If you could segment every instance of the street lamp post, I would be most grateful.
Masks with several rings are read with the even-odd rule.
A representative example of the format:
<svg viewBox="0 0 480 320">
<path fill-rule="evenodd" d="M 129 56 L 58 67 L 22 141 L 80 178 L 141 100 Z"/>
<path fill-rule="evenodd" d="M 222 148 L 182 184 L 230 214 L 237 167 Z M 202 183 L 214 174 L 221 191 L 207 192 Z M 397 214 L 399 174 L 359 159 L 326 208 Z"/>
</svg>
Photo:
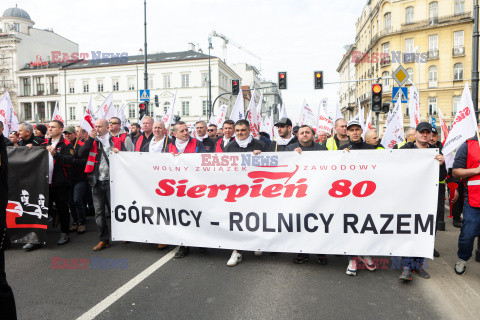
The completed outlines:
<svg viewBox="0 0 480 320">
<path fill-rule="evenodd" d="M 208 40 L 209 44 L 208 51 L 208 59 L 209 57 L 208 64 L 208 77 L 209 75 L 208 84 L 209 88 L 208 93 L 208 100 L 207 117 L 211 116 L 212 108 L 212 102 L 211 83 L 211 49 L 213 49 L 212 44 L 212 37 L 209 33 Z"/>
<path fill-rule="evenodd" d="M 478 67 L 479 45 L 479 27 L 478 23 L 479 15 L 479 0 L 474 0 L 474 15 L 473 13 L 474 21 L 473 37 L 472 48 L 472 95 L 473 104 L 476 115 L 477 121 L 479 113 L 478 108 L 478 99 L 479 77 Z"/>
<path fill-rule="evenodd" d="M 147 90 L 148 88 L 148 81 L 147 62 L 147 24 L 146 11 L 146 0 L 144 0 L 144 41 L 145 39 L 144 46 L 144 89 Z"/>
</svg>

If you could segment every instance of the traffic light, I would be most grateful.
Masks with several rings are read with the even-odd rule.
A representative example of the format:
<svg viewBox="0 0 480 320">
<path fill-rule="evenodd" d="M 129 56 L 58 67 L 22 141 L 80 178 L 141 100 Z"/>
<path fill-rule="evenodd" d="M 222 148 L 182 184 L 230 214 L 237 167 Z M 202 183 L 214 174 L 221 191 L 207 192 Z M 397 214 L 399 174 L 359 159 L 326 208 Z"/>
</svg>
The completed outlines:
<svg viewBox="0 0 480 320">
<path fill-rule="evenodd" d="M 371 101 L 371 108 L 373 112 L 379 113 L 383 111 L 382 100 L 382 85 L 378 83 L 376 83 L 372 86 Z"/>
<path fill-rule="evenodd" d="M 390 103 L 383 103 L 382 108 L 382 112 L 384 113 L 388 113 L 390 110 Z"/>
<path fill-rule="evenodd" d="M 323 89 L 323 83 L 324 85 L 323 78 L 323 71 L 315 71 L 314 74 L 314 88 L 317 89 Z"/>
<path fill-rule="evenodd" d="M 279 89 L 287 89 L 287 73 L 285 72 L 278 72 L 278 85 Z"/>
<path fill-rule="evenodd" d="M 148 106 L 148 102 L 141 102 L 139 105 L 139 118 L 142 119 L 147 113 Z"/>
<path fill-rule="evenodd" d="M 239 93 L 239 80 L 232 80 L 232 95 L 238 95 Z"/>
</svg>

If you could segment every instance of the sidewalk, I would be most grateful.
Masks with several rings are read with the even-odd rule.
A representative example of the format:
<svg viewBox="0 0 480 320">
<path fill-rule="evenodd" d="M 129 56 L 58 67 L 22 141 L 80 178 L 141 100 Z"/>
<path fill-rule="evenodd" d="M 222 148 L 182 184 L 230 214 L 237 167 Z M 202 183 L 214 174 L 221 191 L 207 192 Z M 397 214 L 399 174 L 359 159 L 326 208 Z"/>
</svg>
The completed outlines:
<svg viewBox="0 0 480 320">
<path fill-rule="evenodd" d="M 445 210 L 445 215 L 446 231 L 441 231 L 437 232 L 435 247 L 439 252 L 441 256 L 433 261 L 429 261 L 428 268 L 431 279 L 421 282 L 428 296 L 432 298 L 432 303 L 445 313 L 448 318 L 455 319 L 478 319 L 480 314 L 480 262 L 475 262 L 475 251 L 473 257 L 468 261 L 466 274 L 459 276 L 454 271 L 454 265 L 457 260 L 458 238 L 461 229 L 453 227 L 452 220 L 447 218 L 449 211 L 448 205 Z M 474 248 L 477 249 L 477 241 L 475 241 Z"/>
</svg>

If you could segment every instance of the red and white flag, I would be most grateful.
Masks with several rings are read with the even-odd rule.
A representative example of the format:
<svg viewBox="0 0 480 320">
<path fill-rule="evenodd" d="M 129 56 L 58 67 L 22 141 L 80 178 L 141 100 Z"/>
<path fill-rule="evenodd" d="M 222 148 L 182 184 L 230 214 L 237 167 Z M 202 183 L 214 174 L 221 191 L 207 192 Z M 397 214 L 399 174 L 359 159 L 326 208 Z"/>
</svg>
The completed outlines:
<svg viewBox="0 0 480 320">
<path fill-rule="evenodd" d="M 326 110 L 321 103 L 319 107 L 318 114 L 318 124 L 317 126 L 318 132 L 323 131 L 329 134 L 330 134 L 332 129 L 333 129 L 333 124 L 332 122 L 326 113 Z"/>
<path fill-rule="evenodd" d="M 259 134 L 260 129 L 259 127 L 257 113 L 257 104 L 255 101 L 255 90 L 254 90 L 250 100 L 249 105 L 247 111 L 247 121 L 249 122 L 250 126 L 250 131 L 254 138 L 258 139 L 260 135 Z"/>
<path fill-rule="evenodd" d="M 239 121 L 237 120 L 245 119 L 244 109 L 244 99 L 242 90 L 240 87 L 238 95 L 231 113 L 229 119 L 234 121 L 235 122 Z"/>
<path fill-rule="evenodd" d="M 224 123 L 226 119 L 226 114 L 228 109 L 228 105 L 224 104 L 224 105 L 219 106 L 218 113 L 216 117 L 215 116 L 215 120 L 214 124 L 218 125 L 217 126 L 217 128 L 222 128 Z"/>
<path fill-rule="evenodd" d="M 65 123 L 65 122 L 59 111 L 58 106 L 58 102 L 56 102 L 52 118 L 52 120 L 58 120 L 62 122 L 64 125 Z"/>
<path fill-rule="evenodd" d="M 4 125 L 4 131 L 3 133 L 6 138 L 11 131 L 18 131 L 18 127 L 19 123 L 17 116 L 15 112 L 8 92 L 4 92 L 6 93 L 0 98 L 0 120 Z"/>
<path fill-rule="evenodd" d="M 262 127 L 262 122 L 263 120 L 261 114 L 262 107 L 263 103 L 263 93 L 261 93 L 260 96 L 257 106 L 257 111 L 256 109 L 257 115 L 257 122 L 260 132 Z M 284 105 L 283 107 L 283 111 L 282 111 L 285 115 L 286 117 L 286 110 Z"/>
<path fill-rule="evenodd" d="M 366 119 L 365 128 L 365 130 L 371 130 L 373 129 L 372 118 L 372 110 L 370 110 Z"/>
<path fill-rule="evenodd" d="M 475 112 L 473 107 L 473 103 L 468 83 L 466 83 L 464 88 L 453 124 L 443 147 L 442 151 L 445 156 L 451 153 L 468 139 L 476 135 L 477 128 L 477 121 L 475 116 Z M 448 169 L 453 166 L 452 157 L 446 157 L 446 165 Z"/>
<path fill-rule="evenodd" d="M 100 106 L 99 109 L 96 114 L 97 118 L 102 118 L 107 120 L 108 121 L 113 117 L 117 116 L 117 111 L 114 106 L 113 101 L 113 95 L 111 92 Z"/>
<path fill-rule="evenodd" d="M 343 119 L 344 117 L 341 111 L 340 105 L 338 101 L 336 103 L 336 108 L 335 121 L 339 119 Z"/>
<path fill-rule="evenodd" d="M 316 117 L 313 111 L 305 100 L 304 101 L 303 106 L 300 114 L 299 123 L 300 126 L 304 125 L 308 125 L 312 127 L 313 128 L 317 124 Z"/>
<path fill-rule="evenodd" d="M 381 144 L 387 149 L 391 149 L 397 144 L 404 141 L 403 124 L 403 118 L 401 101 L 402 100 L 398 99 L 396 104 L 390 115 L 391 116 L 387 119 L 388 124 L 386 126 L 385 132 L 381 141 Z"/>
<path fill-rule="evenodd" d="M 420 108 L 419 93 L 417 89 L 413 84 L 410 89 L 409 107 L 410 121 L 410 127 L 412 128 L 416 128 L 416 127 L 420 122 L 421 117 L 420 112 Z"/>
<path fill-rule="evenodd" d="M 80 127 L 84 129 L 90 134 L 91 130 L 95 127 L 95 121 L 98 119 L 95 117 L 95 113 L 93 108 L 93 104 L 92 97 L 90 97 L 90 100 L 82 119 L 81 119 L 80 123 Z"/>
<path fill-rule="evenodd" d="M 125 109 L 126 105 L 124 102 L 121 107 L 117 110 L 117 114 L 115 116 L 121 120 L 121 131 L 124 127 L 126 122 L 125 113 Z"/>
<path fill-rule="evenodd" d="M 442 134 L 442 142 L 445 143 L 447 139 L 449 132 L 448 128 L 445 121 L 442 113 L 440 108 L 438 108 L 439 113 L 439 117 Z"/>
<path fill-rule="evenodd" d="M 173 103 L 171 104 L 166 112 L 163 117 L 162 120 L 164 123 L 167 130 L 168 133 L 171 130 L 169 129 L 173 121 L 174 115 L 174 110 L 176 99 L 177 91 L 176 91 L 173 99 Z"/>
</svg>

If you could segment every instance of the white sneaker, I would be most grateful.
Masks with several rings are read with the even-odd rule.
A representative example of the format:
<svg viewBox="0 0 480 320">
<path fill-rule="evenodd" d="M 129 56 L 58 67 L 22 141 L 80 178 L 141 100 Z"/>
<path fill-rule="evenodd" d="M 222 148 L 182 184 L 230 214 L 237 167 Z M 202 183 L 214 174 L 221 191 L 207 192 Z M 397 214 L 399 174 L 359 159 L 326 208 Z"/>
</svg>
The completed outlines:
<svg viewBox="0 0 480 320">
<path fill-rule="evenodd" d="M 227 266 L 236 266 L 238 262 L 241 262 L 242 260 L 242 254 L 240 253 L 236 250 L 234 250 L 230 258 L 227 263 Z"/>
<path fill-rule="evenodd" d="M 455 273 L 459 275 L 463 275 L 466 271 L 466 269 L 467 261 L 463 260 L 459 258 L 456 263 L 455 266 Z"/>
<path fill-rule="evenodd" d="M 254 254 L 254 256 L 262 256 L 263 254 L 263 252 L 261 251 L 255 251 Z"/>
<path fill-rule="evenodd" d="M 346 272 L 347 275 L 352 276 L 356 276 L 357 268 L 357 262 L 355 258 L 351 258 L 353 259 L 350 259 Z"/>
<path fill-rule="evenodd" d="M 371 258 L 372 257 L 367 256 L 363 256 L 362 258 L 361 256 L 362 261 L 367 269 L 370 271 L 375 271 L 376 269 L 376 267 Z"/>
</svg>

